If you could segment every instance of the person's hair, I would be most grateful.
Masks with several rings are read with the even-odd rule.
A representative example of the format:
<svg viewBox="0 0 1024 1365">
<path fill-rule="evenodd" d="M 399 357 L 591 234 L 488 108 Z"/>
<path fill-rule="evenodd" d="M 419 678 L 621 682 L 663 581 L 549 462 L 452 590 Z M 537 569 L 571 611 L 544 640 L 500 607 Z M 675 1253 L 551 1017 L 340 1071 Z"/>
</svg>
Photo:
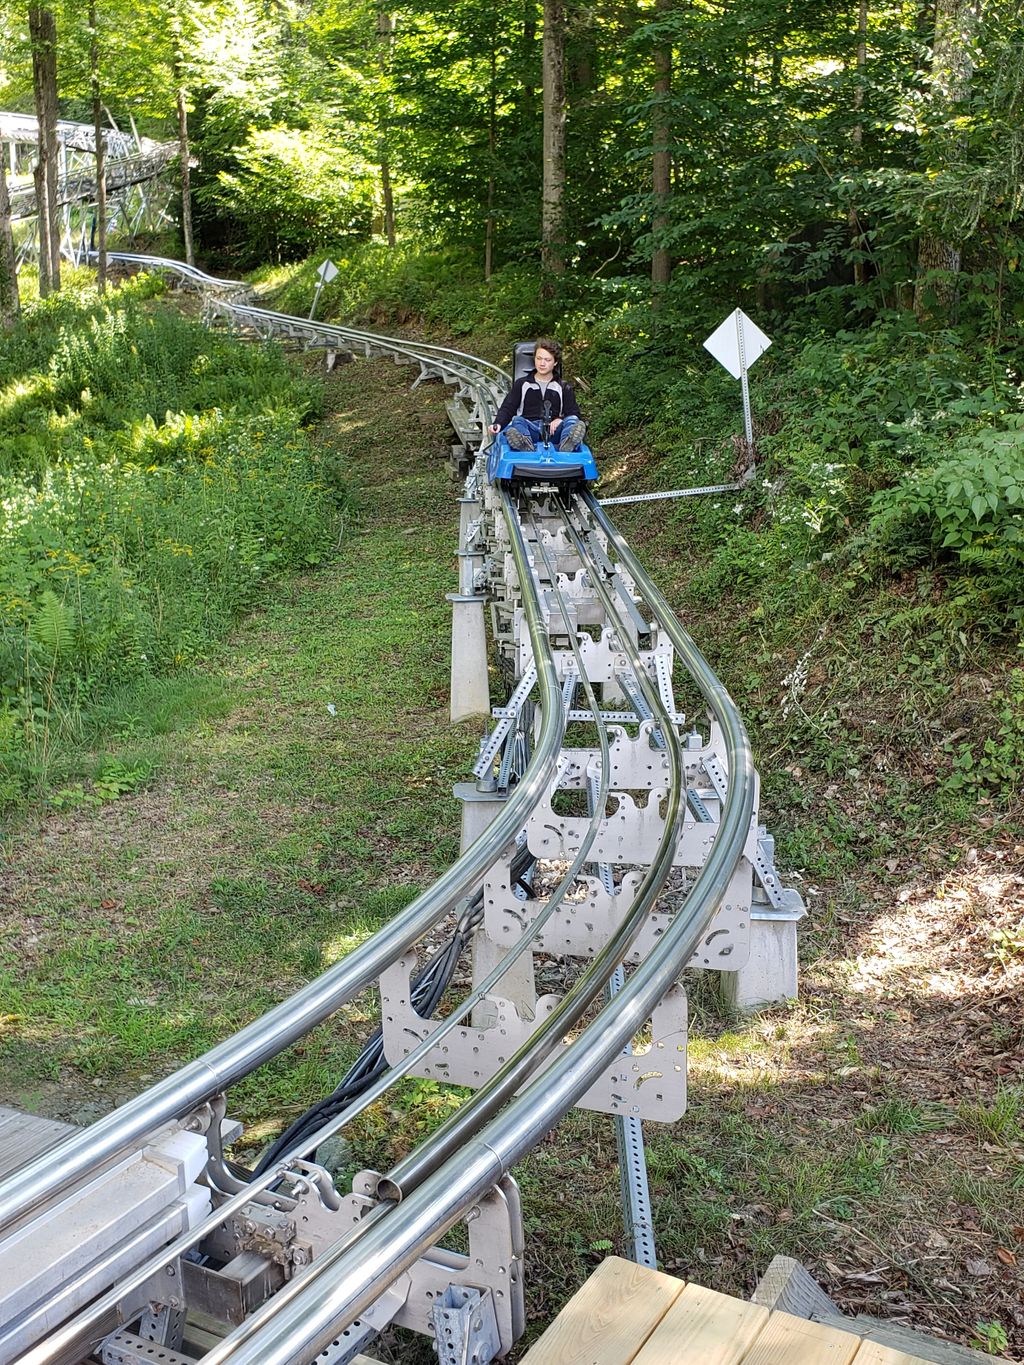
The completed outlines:
<svg viewBox="0 0 1024 1365">
<path fill-rule="evenodd" d="M 550 338 L 541 338 L 534 343 L 534 358 L 538 349 L 544 349 L 552 355 L 555 361 L 553 375 L 559 381 L 562 377 L 562 348 L 559 342 Z"/>
</svg>

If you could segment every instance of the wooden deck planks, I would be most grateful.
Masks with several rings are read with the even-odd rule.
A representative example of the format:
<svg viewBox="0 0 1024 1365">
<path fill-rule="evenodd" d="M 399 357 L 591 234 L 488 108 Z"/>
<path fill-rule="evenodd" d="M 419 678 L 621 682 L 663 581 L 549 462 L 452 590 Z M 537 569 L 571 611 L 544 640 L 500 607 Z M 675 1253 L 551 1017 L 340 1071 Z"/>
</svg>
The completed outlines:
<svg viewBox="0 0 1024 1365">
<path fill-rule="evenodd" d="M 53 1147 L 70 1133 L 77 1131 L 73 1125 L 37 1117 L 0 1105 L 0 1179 L 14 1172 L 26 1163 Z"/>
<path fill-rule="evenodd" d="M 617 1257 L 608 1257 L 597 1269 L 523 1358 L 522 1365 L 630 1365 L 639 1350 L 684 1288 L 681 1281 Z"/>
<path fill-rule="evenodd" d="M 930 1365 L 922 1358 L 876 1342 L 864 1341 L 854 1360 L 854 1365 Z"/>
<path fill-rule="evenodd" d="M 677 1298 L 633 1361 L 633 1365 L 678 1365 L 684 1361 L 700 1365 L 739 1365 L 769 1319 L 769 1310 L 690 1283 Z"/>
<path fill-rule="evenodd" d="M 523 1359 L 522 1365 L 933 1365 L 939 1361 L 962 1365 L 980 1357 L 972 1350 L 907 1332 L 909 1348 L 863 1338 L 863 1324 L 859 1319 L 815 1321 L 781 1310 L 770 1303 L 740 1300 L 612 1257 L 605 1260 Z M 791 1266 L 786 1269 L 784 1289 L 792 1288 Z M 835 1307 L 819 1290 L 825 1307 Z"/>
<path fill-rule="evenodd" d="M 796 1317 L 783 1312 L 775 1312 L 771 1316 L 751 1348 L 742 1359 L 743 1365 L 851 1365 L 862 1344 L 859 1338 L 831 1327 Z"/>
</svg>

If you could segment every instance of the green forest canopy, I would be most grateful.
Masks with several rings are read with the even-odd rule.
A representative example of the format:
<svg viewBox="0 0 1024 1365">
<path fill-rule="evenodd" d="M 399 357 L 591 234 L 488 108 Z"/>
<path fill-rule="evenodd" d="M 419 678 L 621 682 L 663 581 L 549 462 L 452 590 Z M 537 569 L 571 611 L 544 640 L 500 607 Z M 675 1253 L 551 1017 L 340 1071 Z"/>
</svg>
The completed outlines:
<svg viewBox="0 0 1024 1365">
<path fill-rule="evenodd" d="M 102 101 L 112 120 L 158 137 L 176 136 L 176 95 L 183 89 L 189 114 L 197 245 L 210 258 L 244 268 L 378 237 L 471 246 L 483 270 L 537 261 L 544 224 L 547 271 L 564 292 L 591 281 L 635 295 L 651 287 L 678 305 L 753 297 L 764 309 L 784 298 L 841 289 L 844 313 L 914 306 L 919 315 L 955 309 L 995 337 L 1024 309 L 1018 286 L 1024 173 L 1024 54 L 1019 0 L 827 3 L 822 0 L 602 0 L 586 5 L 568 0 L 410 0 L 385 7 L 362 0 L 174 0 L 170 5 L 100 0 L 95 15 Z M 65 118 L 90 118 L 88 10 L 57 7 L 59 109 Z M 26 8 L 1 0 L 0 108 L 32 109 L 32 64 Z"/>
</svg>

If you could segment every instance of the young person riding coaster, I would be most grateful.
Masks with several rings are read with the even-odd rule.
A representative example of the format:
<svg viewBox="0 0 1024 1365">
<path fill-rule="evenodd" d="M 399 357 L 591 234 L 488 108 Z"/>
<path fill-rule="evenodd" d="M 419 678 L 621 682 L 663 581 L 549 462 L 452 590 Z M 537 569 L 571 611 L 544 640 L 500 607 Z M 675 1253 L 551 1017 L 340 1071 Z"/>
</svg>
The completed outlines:
<svg viewBox="0 0 1024 1365">
<path fill-rule="evenodd" d="M 580 449 L 586 432 L 572 386 L 561 379 L 562 348 L 557 341 L 545 338 L 534 343 L 533 370 L 515 380 L 509 393 L 499 407 L 489 431 L 494 435 L 503 431 L 510 449 L 521 452 L 534 451 L 539 444 L 549 442 L 564 452 Z"/>
</svg>

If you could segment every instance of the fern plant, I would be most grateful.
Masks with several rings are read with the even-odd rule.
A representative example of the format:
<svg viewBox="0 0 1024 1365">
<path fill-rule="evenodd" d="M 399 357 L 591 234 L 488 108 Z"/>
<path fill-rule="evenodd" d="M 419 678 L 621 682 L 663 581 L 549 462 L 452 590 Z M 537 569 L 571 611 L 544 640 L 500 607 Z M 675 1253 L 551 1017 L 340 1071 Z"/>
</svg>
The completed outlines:
<svg viewBox="0 0 1024 1365">
<path fill-rule="evenodd" d="M 45 652 L 55 663 L 58 658 L 65 657 L 72 653 L 74 647 L 76 619 L 74 611 L 59 599 L 53 590 L 45 590 L 42 595 L 40 603 L 33 616 L 29 626 L 29 635 Z"/>
</svg>

